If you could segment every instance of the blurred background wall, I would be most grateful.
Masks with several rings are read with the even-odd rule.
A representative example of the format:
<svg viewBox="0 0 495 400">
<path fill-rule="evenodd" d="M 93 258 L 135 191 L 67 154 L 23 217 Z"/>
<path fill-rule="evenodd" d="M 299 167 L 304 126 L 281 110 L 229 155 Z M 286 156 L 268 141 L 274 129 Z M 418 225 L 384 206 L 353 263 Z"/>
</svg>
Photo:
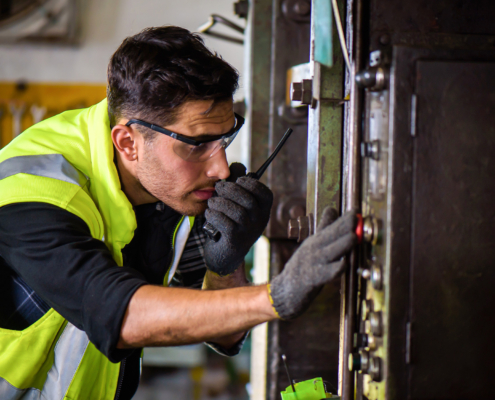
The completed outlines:
<svg viewBox="0 0 495 400">
<path fill-rule="evenodd" d="M 78 45 L 67 45 L 44 43 L 16 43 L 0 44 L 0 96 L 3 132 L 0 136 L 2 140 L 0 147 L 10 142 L 13 123 L 10 101 L 14 100 L 14 107 L 19 108 L 25 102 L 20 131 L 24 130 L 34 122 L 31 108 L 33 104 L 39 107 L 47 107 L 43 117 L 54 115 L 68 108 L 77 108 L 90 105 L 103 98 L 106 79 L 106 70 L 109 59 L 125 37 L 138 33 L 146 27 L 165 25 L 177 25 L 193 31 L 208 20 L 209 15 L 213 13 L 220 14 L 242 26 L 246 23 L 233 14 L 233 0 L 183 0 L 179 1 L 165 0 L 79 0 L 78 15 L 79 24 Z M 240 90 L 235 94 L 235 101 L 243 98 L 242 72 L 243 62 L 243 46 L 210 37 L 204 35 L 206 46 L 217 52 L 241 73 Z M 229 160 L 241 160 L 241 150 L 243 139 L 241 135 L 240 140 L 234 141 L 229 152 Z M 68 93 L 68 85 L 76 86 Z M 21 91 L 16 85 L 22 81 Z M 217 31 L 222 31 L 222 27 L 215 27 Z"/>
</svg>

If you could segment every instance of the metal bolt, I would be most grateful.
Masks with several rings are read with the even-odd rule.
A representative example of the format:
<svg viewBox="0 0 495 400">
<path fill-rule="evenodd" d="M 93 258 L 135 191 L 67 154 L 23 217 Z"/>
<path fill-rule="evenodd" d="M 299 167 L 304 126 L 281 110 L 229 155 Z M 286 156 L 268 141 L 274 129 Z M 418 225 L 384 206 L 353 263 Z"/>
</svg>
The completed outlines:
<svg viewBox="0 0 495 400">
<path fill-rule="evenodd" d="M 371 269 L 371 282 L 373 289 L 374 289 L 379 291 L 383 289 L 383 284 L 382 267 L 378 263 L 374 263 Z"/>
<path fill-rule="evenodd" d="M 288 225 L 288 238 L 290 239 L 294 239 L 298 238 L 299 234 L 299 223 L 297 219 L 290 219 Z"/>
<path fill-rule="evenodd" d="M 362 316 L 363 320 L 364 320 L 368 319 L 371 312 L 373 312 L 374 307 L 373 305 L 373 301 L 369 299 L 365 299 L 362 303 Z"/>
<path fill-rule="evenodd" d="M 371 217 L 367 217 L 364 219 L 363 226 L 363 237 L 366 242 L 370 242 L 373 240 L 374 236 L 374 225 Z"/>
<path fill-rule="evenodd" d="M 378 382 L 380 382 L 382 378 L 381 373 L 382 375 L 382 362 L 380 358 L 378 357 L 372 357 L 369 362 L 368 374 L 369 374 L 373 381 Z"/>
<path fill-rule="evenodd" d="M 377 349 L 378 345 L 375 337 L 371 335 L 367 335 L 366 346 L 370 351 L 373 351 Z"/>
<path fill-rule="evenodd" d="M 310 227 L 308 217 L 304 216 L 300 217 L 297 218 L 297 219 L 299 223 L 299 233 L 298 242 L 302 241 L 309 236 L 310 232 Z"/>
<path fill-rule="evenodd" d="M 311 9 L 310 3 L 306 1 L 302 0 L 297 2 L 293 5 L 293 8 L 294 12 L 301 16 L 306 16 L 310 13 Z"/>
<path fill-rule="evenodd" d="M 348 367 L 350 371 L 358 371 L 365 372 L 368 370 L 369 366 L 369 353 L 366 351 L 362 351 L 358 353 L 353 353 L 349 355 L 348 363 Z"/>
<path fill-rule="evenodd" d="M 301 242 L 309 236 L 314 233 L 313 215 L 311 214 L 305 216 L 301 216 L 296 219 L 290 219 L 288 225 L 288 237 L 292 239 L 298 238 L 298 242 Z"/>
<path fill-rule="evenodd" d="M 373 245 L 379 244 L 378 243 L 380 235 L 380 224 L 378 220 L 373 217 L 369 216 L 364 218 L 363 225 L 363 239 Z"/>
<path fill-rule="evenodd" d="M 313 97 L 312 92 L 312 80 L 305 79 L 301 82 L 293 82 L 291 89 L 291 101 L 301 101 L 302 105 L 303 104 L 311 105 Z"/>
<path fill-rule="evenodd" d="M 382 314 L 379 310 L 378 312 L 371 312 L 369 316 L 369 317 L 371 332 L 374 336 L 381 336 L 383 333 Z"/>
<path fill-rule="evenodd" d="M 353 342 L 353 346 L 356 348 L 365 348 L 367 345 L 367 339 L 368 335 L 361 333 L 356 333 L 358 332 L 354 333 Z"/>
<path fill-rule="evenodd" d="M 371 275 L 371 273 L 369 269 L 363 268 L 359 268 L 357 271 L 358 274 L 361 275 L 362 278 L 367 280 L 370 279 Z"/>
<path fill-rule="evenodd" d="M 303 96 L 302 87 L 302 82 L 293 82 L 291 85 L 291 100 L 294 101 L 302 101 Z"/>
<path fill-rule="evenodd" d="M 372 67 L 370 69 L 358 72 L 355 77 L 356 84 L 361 88 L 368 88 L 372 90 L 378 91 L 384 89 L 386 85 L 386 74 L 384 69 L 380 67 Z"/>
<path fill-rule="evenodd" d="M 379 160 L 380 156 L 380 142 L 379 140 L 375 140 L 371 142 L 362 142 L 361 145 L 361 153 L 362 157 L 368 157 L 374 160 Z"/>
</svg>

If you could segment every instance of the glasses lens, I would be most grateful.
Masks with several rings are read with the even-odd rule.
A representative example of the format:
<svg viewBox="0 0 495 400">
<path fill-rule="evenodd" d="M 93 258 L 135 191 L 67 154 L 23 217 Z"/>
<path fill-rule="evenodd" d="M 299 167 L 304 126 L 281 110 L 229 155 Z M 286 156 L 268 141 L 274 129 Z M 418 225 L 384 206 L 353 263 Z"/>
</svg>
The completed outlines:
<svg viewBox="0 0 495 400">
<path fill-rule="evenodd" d="M 210 154 L 210 157 L 213 157 L 221 148 L 226 149 L 230 145 L 237 135 L 238 132 L 235 132 L 232 136 L 225 138 L 221 139 L 218 147 L 212 150 L 214 151 Z"/>
<path fill-rule="evenodd" d="M 175 153 L 180 157 L 185 160 L 191 162 L 199 162 L 207 160 L 212 154 L 213 152 L 217 152 L 223 139 L 219 139 L 219 140 L 211 142 L 204 143 L 197 146 L 190 145 L 179 141 L 175 141 L 173 148 Z"/>
<path fill-rule="evenodd" d="M 236 132 L 229 137 L 219 139 L 215 141 L 203 143 L 198 146 L 189 145 L 189 144 L 176 140 L 173 147 L 174 151 L 178 156 L 187 161 L 192 162 L 200 162 L 205 161 L 209 158 L 214 156 L 221 148 L 225 149 L 230 145 L 237 135 L 238 132 Z"/>
</svg>

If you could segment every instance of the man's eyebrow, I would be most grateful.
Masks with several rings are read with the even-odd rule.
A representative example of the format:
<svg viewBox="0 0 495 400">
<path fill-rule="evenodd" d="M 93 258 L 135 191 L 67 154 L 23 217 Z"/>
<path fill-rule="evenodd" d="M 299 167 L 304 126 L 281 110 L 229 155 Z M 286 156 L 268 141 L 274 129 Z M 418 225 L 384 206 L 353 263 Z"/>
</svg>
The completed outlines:
<svg viewBox="0 0 495 400">
<path fill-rule="evenodd" d="M 215 134 L 205 133 L 197 136 L 191 137 L 193 136 L 189 136 L 187 137 L 195 140 L 200 139 L 202 139 L 219 138 L 223 136 L 225 134 Z"/>
<path fill-rule="evenodd" d="M 220 138 L 226 134 L 215 134 L 205 133 L 195 136 L 194 136 L 179 134 L 179 136 L 198 141 L 206 140 L 216 138 Z"/>
</svg>

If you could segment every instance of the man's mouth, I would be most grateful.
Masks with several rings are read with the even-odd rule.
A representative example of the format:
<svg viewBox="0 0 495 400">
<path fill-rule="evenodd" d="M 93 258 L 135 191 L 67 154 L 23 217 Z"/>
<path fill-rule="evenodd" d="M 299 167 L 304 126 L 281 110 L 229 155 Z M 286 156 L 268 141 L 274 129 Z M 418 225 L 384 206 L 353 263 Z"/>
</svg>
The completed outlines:
<svg viewBox="0 0 495 400">
<path fill-rule="evenodd" d="M 202 200 L 207 200 L 213 196 L 215 189 L 210 187 L 211 188 L 203 188 L 192 192 L 195 196 Z"/>
</svg>

